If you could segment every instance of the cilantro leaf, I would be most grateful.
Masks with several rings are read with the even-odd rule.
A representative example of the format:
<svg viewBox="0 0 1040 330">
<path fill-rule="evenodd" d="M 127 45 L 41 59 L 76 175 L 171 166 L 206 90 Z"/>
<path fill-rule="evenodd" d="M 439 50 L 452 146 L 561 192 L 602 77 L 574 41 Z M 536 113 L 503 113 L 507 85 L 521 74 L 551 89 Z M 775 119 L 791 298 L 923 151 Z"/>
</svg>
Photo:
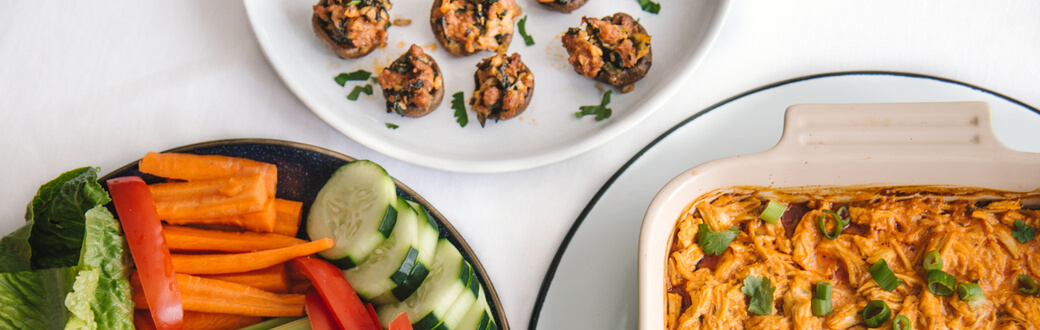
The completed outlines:
<svg viewBox="0 0 1040 330">
<path fill-rule="evenodd" d="M 1014 238 L 1020 243 L 1025 243 L 1034 239 L 1035 237 L 1035 230 L 1032 226 L 1026 225 L 1024 221 L 1020 219 L 1014 221 L 1015 230 L 1011 233 Z"/>
<path fill-rule="evenodd" d="M 638 1 L 640 5 L 643 10 L 654 14 L 658 14 L 660 10 L 661 5 L 650 0 L 638 0 Z"/>
<path fill-rule="evenodd" d="M 702 223 L 698 225 L 698 232 L 695 237 L 699 246 L 701 247 L 705 254 L 712 254 L 717 256 L 722 254 L 734 238 L 736 238 L 739 234 L 739 230 L 735 227 L 719 232 L 713 232 L 706 224 Z"/>
<path fill-rule="evenodd" d="M 352 101 L 356 101 L 359 97 L 361 93 L 365 93 L 367 95 L 373 95 L 373 89 L 371 84 L 367 84 L 363 86 L 355 86 L 351 93 L 346 98 Z"/>
<path fill-rule="evenodd" d="M 774 303 L 773 298 L 775 287 L 771 285 L 771 280 L 764 276 L 760 277 L 752 275 L 748 275 L 744 280 L 744 285 L 741 290 L 743 293 L 751 298 L 747 310 L 758 315 L 762 315 L 771 314 Z"/>
<path fill-rule="evenodd" d="M 342 73 L 336 76 L 334 79 L 339 86 L 344 86 L 347 81 L 361 81 L 368 80 L 372 73 L 364 70 L 358 70 L 353 72 L 347 73 Z"/>
<path fill-rule="evenodd" d="M 526 15 L 518 21 L 518 29 L 519 33 L 524 40 L 525 44 L 528 46 L 534 45 L 535 43 L 532 37 L 527 34 L 525 24 L 526 26 L 526 22 L 527 17 Z"/>
<path fill-rule="evenodd" d="M 466 111 L 464 99 L 464 93 L 460 91 L 454 94 L 453 95 L 452 104 L 451 108 L 455 111 L 454 115 L 457 119 L 457 121 L 461 127 L 465 127 L 468 123 L 468 115 Z"/>
<path fill-rule="evenodd" d="M 587 115 L 595 115 L 595 120 L 600 121 L 609 118 L 612 114 L 612 109 L 605 106 L 610 103 L 611 98 L 612 90 L 607 90 L 604 94 L 600 105 L 596 106 L 579 106 L 580 111 L 576 112 L 576 117 L 581 118 Z"/>
<path fill-rule="evenodd" d="M 387 128 L 392 129 L 396 129 L 400 126 L 392 123 L 386 122 L 385 124 Z"/>
</svg>

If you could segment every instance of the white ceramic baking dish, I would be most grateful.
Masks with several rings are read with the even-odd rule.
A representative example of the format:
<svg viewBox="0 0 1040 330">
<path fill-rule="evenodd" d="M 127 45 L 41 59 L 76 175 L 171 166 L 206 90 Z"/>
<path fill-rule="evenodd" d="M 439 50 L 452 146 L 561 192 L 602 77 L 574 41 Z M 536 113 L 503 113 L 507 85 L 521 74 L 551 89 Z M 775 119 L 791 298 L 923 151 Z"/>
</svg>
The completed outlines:
<svg viewBox="0 0 1040 330">
<path fill-rule="evenodd" d="M 784 132 L 778 144 L 765 152 L 722 159 L 701 164 L 679 174 L 660 190 L 649 206 L 642 225 L 639 243 L 639 329 L 664 329 L 667 256 L 674 227 L 685 207 L 701 195 L 722 188 L 738 186 L 782 187 L 883 186 L 928 185 L 973 187 L 1018 192 L 1031 192 L 1040 189 L 1040 153 L 1026 153 L 1008 149 L 993 135 L 989 105 L 985 102 L 841 104 L 802 104 L 789 107 L 785 115 Z"/>
</svg>

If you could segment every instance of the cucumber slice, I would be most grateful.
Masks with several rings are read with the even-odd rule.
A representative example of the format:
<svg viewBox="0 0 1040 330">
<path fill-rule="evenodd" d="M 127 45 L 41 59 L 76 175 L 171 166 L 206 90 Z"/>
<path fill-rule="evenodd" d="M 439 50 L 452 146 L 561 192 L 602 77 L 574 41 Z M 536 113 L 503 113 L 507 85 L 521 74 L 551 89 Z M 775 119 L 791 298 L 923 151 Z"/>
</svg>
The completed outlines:
<svg viewBox="0 0 1040 330">
<path fill-rule="evenodd" d="M 435 329 L 452 330 L 457 329 L 465 315 L 474 304 L 478 297 L 478 292 L 482 292 L 481 284 L 475 274 L 475 271 L 470 267 L 471 273 L 469 282 L 466 289 L 462 292 L 445 315 L 441 324 Z"/>
<path fill-rule="evenodd" d="M 428 276 L 413 294 L 402 302 L 377 306 L 377 312 L 381 323 L 385 328 L 400 312 L 407 312 L 415 330 L 428 330 L 440 324 L 453 303 L 465 289 L 471 275 L 472 270 L 456 248 L 446 239 L 438 239 L 434 260 L 430 267 Z"/>
<path fill-rule="evenodd" d="M 497 329 L 497 325 L 495 325 L 494 320 L 489 308 L 483 288 L 479 288 L 477 298 L 459 322 L 459 324 L 453 329 L 462 330 L 480 330 Z"/>
<path fill-rule="evenodd" d="M 385 170 L 376 163 L 365 160 L 358 160 L 340 167 L 330 178 L 318 193 L 310 209 L 306 223 L 306 229 L 310 239 L 331 238 L 335 244 L 332 248 L 318 253 L 323 257 L 331 261 L 341 268 L 350 268 L 365 261 L 370 255 L 393 231 L 397 218 L 395 205 L 397 199 L 395 183 Z"/>
<path fill-rule="evenodd" d="M 429 266 L 433 261 L 439 235 L 439 227 L 434 219 L 428 216 L 427 211 L 419 204 L 408 200 L 408 205 L 418 214 L 419 226 L 419 233 L 418 246 L 419 254 L 418 259 L 411 272 L 404 281 L 392 290 L 381 295 L 371 299 L 371 302 L 378 304 L 388 304 L 400 302 L 408 297 L 416 291 L 428 274 Z"/>
<path fill-rule="evenodd" d="M 350 269 L 343 272 L 345 276 L 360 297 L 367 300 L 392 290 L 407 279 L 413 268 L 418 263 L 419 251 L 416 247 L 418 243 L 418 229 L 419 223 L 417 214 L 408 205 L 404 199 L 398 197 L 396 201 L 397 216 L 396 225 L 391 235 L 378 247 L 371 254 L 365 261 Z"/>
</svg>

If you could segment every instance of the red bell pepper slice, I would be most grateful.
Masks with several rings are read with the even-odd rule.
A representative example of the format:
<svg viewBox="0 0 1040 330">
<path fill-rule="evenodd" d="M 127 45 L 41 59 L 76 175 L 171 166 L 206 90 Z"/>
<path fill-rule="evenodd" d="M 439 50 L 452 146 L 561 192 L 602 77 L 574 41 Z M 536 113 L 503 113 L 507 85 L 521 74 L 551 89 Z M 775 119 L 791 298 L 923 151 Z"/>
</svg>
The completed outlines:
<svg viewBox="0 0 1040 330">
<path fill-rule="evenodd" d="M 306 292 L 305 301 L 305 307 L 306 313 L 309 318 L 312 328 L 316 330 L 335 330 L 339 329 L 339 325 L 338 325 L 321 297 L 314 287 L 310 287 Z"/>
<path fill-rule="evenodd" d="M 380 324 L 380 320 L 379 322 L 377 311 L 376 313 L 374 306 L 370 303 L 366 303 L 365 305 L 368 312 L 370 316 L 374 321 L 376 324 Z"/>
<path fill-rule="evenodd" d="M 141 279 L 144 293 L 152 318 L 157 329 L 182 329 L 183 321 L 182 303 L 169 250 L 162 232 L 161 222 L 158 215 L 149 189 L 142 179 L 135 176 L 111 179 L 106 182 L 133 259 Z"/>
<path fill-rule="evenodd" d="M 406 312 L 401 312 L 389 325 L 388 330 L 414 330 L 411 323 Z"/>
<path fill-rule="evenodd" d="M 364 305 L 344 276 L 341 270 L 327 261 L 310 257 L 303 257 L 292 260 L 292 264 L 311 280 L 312 285 L 320 295 L 333 317 L 342 329 L 349 330 L 382 330 L 381 326 L 372 319 Z"/>
</svg>

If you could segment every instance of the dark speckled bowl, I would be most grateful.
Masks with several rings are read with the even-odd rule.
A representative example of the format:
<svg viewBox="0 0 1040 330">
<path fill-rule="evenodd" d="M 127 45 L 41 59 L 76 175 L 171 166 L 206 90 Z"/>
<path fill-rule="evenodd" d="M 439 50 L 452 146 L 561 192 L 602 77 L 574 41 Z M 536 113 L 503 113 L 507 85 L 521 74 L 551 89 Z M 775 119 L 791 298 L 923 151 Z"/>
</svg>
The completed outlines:
<svg viewBox="0 0 1040 330">
<path fill-rule="evenodd" d="M 356 159 L 331 150 L 300 143 L 266 139 L 230 139 L 205 142 L 175 148 L 165 151 L 170 152 L 201 154 L 215 154 L 246 158 L 274 164 L 278 167 L 278 186 L 277 197 L 304 202 L 303 215 L 307 214 L 312 201 L 333 172 L 341 166 Z M 473 266 L 480 281 L 484 288 L 490 309 L 494 316 L 499 329 L 508 330 L 509 327 L 496 292 L 482 265 L 474 252 L 451 224 L 445 219 L 441 213 L 411 189 L 395 179 L 398 195 L 404 198 L 418 203 L 427 209 L 440 226 L 440 236 L 449 240 L 458 248 L 466 260 Z M 99 180 L 103 184 L 108 179 L 125 176 L 139 176 L 149 183 L 160 182 L 160 178 L 139 172 L 137 160 L 104 176 Z M 300 230 L 300 236 L 306 235 L 306 230 Z"/>
</svg>

